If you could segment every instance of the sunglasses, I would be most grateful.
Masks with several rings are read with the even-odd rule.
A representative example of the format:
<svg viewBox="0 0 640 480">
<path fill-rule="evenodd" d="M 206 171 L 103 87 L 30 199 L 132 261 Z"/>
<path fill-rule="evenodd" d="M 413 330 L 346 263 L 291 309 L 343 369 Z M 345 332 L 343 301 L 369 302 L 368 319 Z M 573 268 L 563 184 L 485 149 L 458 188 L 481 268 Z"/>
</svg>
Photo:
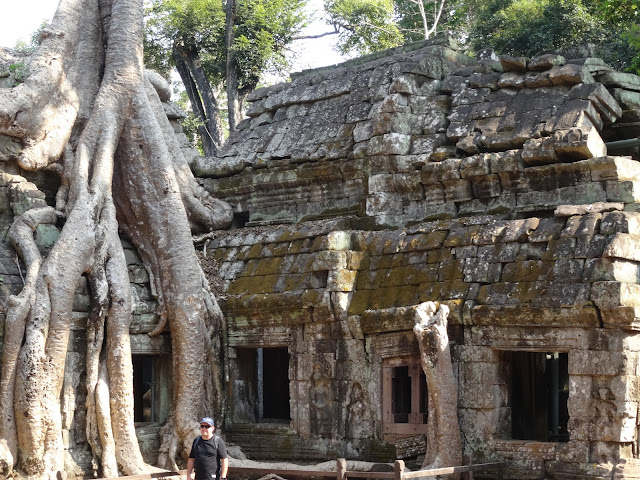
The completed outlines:
<svg viewBox="0 0 640 480">
<path fill-rule="evenodd" d="M 200 425 L 200 428 L 203 429 L 207 429 L 211 427 L 210 425 Z"/>
</svg>

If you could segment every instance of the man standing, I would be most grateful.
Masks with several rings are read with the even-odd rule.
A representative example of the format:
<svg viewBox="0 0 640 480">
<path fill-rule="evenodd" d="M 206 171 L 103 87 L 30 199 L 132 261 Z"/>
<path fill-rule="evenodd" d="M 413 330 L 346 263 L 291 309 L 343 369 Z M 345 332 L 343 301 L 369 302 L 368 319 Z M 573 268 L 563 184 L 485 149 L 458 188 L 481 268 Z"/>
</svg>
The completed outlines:
<svg viewBox="0 0 640 480">
<path fill-rule="evenodd" d="M 228 468 L 228 463 L 226 446 L 223 440 L 219 437 L 214 435 L 215 428 L 213 418 L 206 417 L 201 420 L 200 424 L 201 436 L 195 438 L 192 446 L 187 465 L 187 480 L 193 480 L 193 472 L 195 468 L 195 480 L 226 480 Z"/>
</svg>

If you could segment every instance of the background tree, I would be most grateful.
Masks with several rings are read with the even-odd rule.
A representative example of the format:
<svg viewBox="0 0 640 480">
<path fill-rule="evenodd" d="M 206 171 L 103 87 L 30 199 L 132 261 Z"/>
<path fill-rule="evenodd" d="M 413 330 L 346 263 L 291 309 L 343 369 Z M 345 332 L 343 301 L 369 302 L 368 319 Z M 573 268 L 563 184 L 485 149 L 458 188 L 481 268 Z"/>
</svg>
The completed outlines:
<svg viewBox="0 0 640 480">
<path fill-rule="evenodd" d="M 338 49 L 342 53 L 354 52 L 360 54 L 373 52 L 423 39 L 429 39 L 438 32 L 456 30 L 463 26 L 466 19 L 467 4 L 465 0 L 325 0 L 325 12 L 328 24 L 334 27 L 333 34 L 339 35 Z M 462 36 L 467 36 L 463 31 Z"/>
<path fill-rule="evenodd" d="M 324 5 L 328 19 L 328 23 L 334 27 L 334 33 L 339 35 L 339 41 L 338 46 L 341 53 L 355 52 L 359 54 L 364 54 L 374 51 L 381 50 L 402 44 L 404 40 L 396 21 L 394 4 L 392 0 L 326 0 Z"/>
<path fill-rule="evenodd" d="M 635 54 L 626 37 L 634 23 L 628 20 L 634 18 L 620 8 L 624 0 L 617 2 L 606 2 L 595 0 L 489 0 L 476 3 L 474 8 L 468 7 L 470 24 L 469 37 L 473 49 L 491 46 L 501 53 L 531 57 L 544 52 L 559 50 L 572 50 L 577 56 L 599 56 L 616 68 L 629 67 Z M 604 10 L 610 13 L 603 16 Z"/>
<path fill-rule="evenodd" d="M 572 50 L 575 55 L 600 57 L 617 69 L 640 69 L 640 29 L 638 22 L 640 0 L 370 0 L 325 0 L 327 22 L 340 37 L 338 49 L 343 53 L 353 52 L 363 54 L 427 38 L 440 31 L 448 31 L 471 53 L 480 48 L 493 47 L 500 53 L 532 57 L 545 52 L 557 50 Z"/>
<path fill-rule="evenodd" d="M 395 0 L 395 7 L 398 17 L 398 25 L 402 33 L 405 42 L 431 38 L 436 33 L 442 31 L 450 31 L 459 29 L 466 16 L 466 4 L 461 0 L 439 0 L 435 1 L 413 0 Z"/>
<path fill-rule="evenodd" d="M 174 389 L 172 420 L 166 431 L 161 466 L 175 466 L 176 456 L 185 455 L 198 429 L 197 419 L 221 398 L 217 370 L 220 352 L 215 346 L 222 315 L 196 257 L 190 228 L 207 230 L 226 227 L 233 217 L 229 206 L 210 197 L 194 180 L 159 100 L 169 96 L 169 86 L 155 74 L 143 72 L 143 0 L 62 0 L 50 26 L 41 31 L 39 48 L 30 56 L 20 59 L 27 69 L 22 84 L 0 90 L 0 134 L 19 139 L 23 147 L 16 162 L 23 169 L 44 171 L 61 178 L 55 206 L 30 209 L 14 220 L 9 237 L 27 269 L 22 293 L 9 298 L 5 322 L 0 383 L 0 465 L 16 466 L 32 480 L 58 478 L 65 473 L 60 399 L 72 319 L 73 301 L 77 284 L 87 278 L 92 299 L 87 320 L 87 438 L 99 469 L 98 475 L 106 477 L 150 471 L 141 456 L 133 423 L 133 389 L 129 327 L 132 316 L 132 303 L 128 272 L 119 232 L 124 232 L 133 242 L 149 269 L 158 297 L 160 320 L 154 334 L 168 327 L 171 331 Z M 62 232 L 46 258 L 42 258 L 33 238 L 38 224 L 59 224 Z"/>
<path fill-rule="evenodd" d="M 263 73 L 268 70 L 281 68 L 286 65 L 285 51 L 307 21 L 302 11 L 306 0 L 227 0 L 226 4 L 220 0 L 158 0 L 153 3 L 148 13 L 145 41 L 145 64 L 166 73 L 175 66 L 183 82 L 193 111 L 202 123 L 201 132 L 205 154 L 214 156 L 224 137 L 220 121 L 220 107 L 216 98 L 223 91 L 227 92 L 229 126 L 232 131 L 239 121 L 244 100 L 250 91 L 256 88 Z"/>
</svg>

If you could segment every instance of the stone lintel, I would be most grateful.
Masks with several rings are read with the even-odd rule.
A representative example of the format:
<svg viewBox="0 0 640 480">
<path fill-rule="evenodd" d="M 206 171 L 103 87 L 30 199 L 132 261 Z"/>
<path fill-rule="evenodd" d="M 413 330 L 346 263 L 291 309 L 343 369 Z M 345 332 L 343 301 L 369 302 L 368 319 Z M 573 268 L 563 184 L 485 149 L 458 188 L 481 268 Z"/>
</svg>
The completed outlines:
<svg viewBox="0 0 640 480">
<path fill-rule="evenodd" d="M 472 310 L 472 324 L 479 326 L 522 326 L 567 327 L 599 327 L 598 312 L 592 307 L 555 308 L 533 307 L 525 305 L 477 305 Z"/>
</svg>

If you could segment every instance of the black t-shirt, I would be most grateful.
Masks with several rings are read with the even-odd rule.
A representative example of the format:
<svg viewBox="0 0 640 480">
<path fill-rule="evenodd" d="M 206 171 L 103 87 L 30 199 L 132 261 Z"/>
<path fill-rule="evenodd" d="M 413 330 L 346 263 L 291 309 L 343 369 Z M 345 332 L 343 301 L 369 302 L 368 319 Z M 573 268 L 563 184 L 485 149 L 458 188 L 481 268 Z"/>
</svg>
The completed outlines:
<svg viewBox="0 0 640 480">
<path fill-rule="evenodd" d="M 204 440 L 201 436 L 194 439 L 189 457 L 195 459 L 194 470 L 195 468 L 195 480 L 209 480 L 219 478 L 221 466 L 221 460 L 227 458 L 226 446 L 223 440 L 217 436 L 213 436 L 210 440 Z"/>
</svg>

